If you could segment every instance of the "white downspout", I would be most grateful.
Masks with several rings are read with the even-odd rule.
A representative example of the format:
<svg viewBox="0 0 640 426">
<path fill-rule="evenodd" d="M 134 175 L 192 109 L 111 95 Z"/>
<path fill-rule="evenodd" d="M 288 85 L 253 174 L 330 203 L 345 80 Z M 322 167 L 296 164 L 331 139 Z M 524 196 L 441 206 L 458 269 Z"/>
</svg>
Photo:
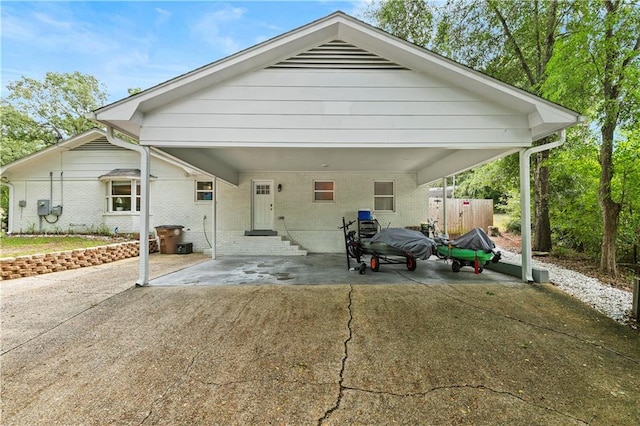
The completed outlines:
<svg viewBox="0 0 640 426">
<path fill-rule="evenodd" d="M 533 147 L 520 151 L 519 155 L 520 167 L 520 195 L 521 217 L 521 248 L 522 280 L 525 282 L 533 282 L 532 266 L 531 229 L 530 190 L 530 157 L 532 154 L 558 147 L 564 143 L 566 139 L 566 131 L 563 129 L 558 132 L 558 140 L 554 142 Z"/>
<path fill-rule="evenodd" d="M 217 177 L 214 177 L 213 184 L 212 219 L 212 240 L 211 249 L 212 259 L 216 260 L 217 230 L 217 204 L 218 192 Z"/>
<path fill-rule="evenodd" d="M 116 138 L 113 133 L 113 128 L 107 125 L 106 130 L 107 140 L 113 145 L 128 149 L 132 149 L 138 152 L 141 158 L 141 192 L 140 197 L 141 201 L 140 206 L 140 227 L 139 231 L 140 235 L 139 276 L 136 285 L 141 286 L 148 285 L 149 275 L 149 203 L 150 193 L 149 189 L 150 175 L 150 150 L 148 146 L 141 146 L 126 142 Z"/>
<path fill-rule="evenodd" d="M 14 216 L 13 209 L 15 207 L 14 198 L 14 188 L 12 184 L 8 182 L 0 182 L 0 185 L 5 186 L 9 188 L 9 192 L 8 199 L 9 200 L 7 214 L 8 215 L 7 234 L 9 235 L 13 233 Z"/>
</svg>

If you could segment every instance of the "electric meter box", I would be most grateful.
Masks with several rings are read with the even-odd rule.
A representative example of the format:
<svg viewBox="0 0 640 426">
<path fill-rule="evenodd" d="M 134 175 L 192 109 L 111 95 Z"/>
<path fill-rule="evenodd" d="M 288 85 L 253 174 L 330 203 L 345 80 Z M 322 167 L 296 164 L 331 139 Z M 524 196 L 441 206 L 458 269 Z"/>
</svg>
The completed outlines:
<svg viewBox="0 0 640 426">
<path fill-rule="evenodd" d="M 50 200 L 46 200 L 42 199 L 37 201 L 37 212 L 39 216 L 46 216 L 50 214 Z"/>
<path fill-rule="evenodd" d="M 54 216 L 61 216 L 62 212 L 62 206 L 58 205 L 51 208 L 50 214 Z"/>
</svg>

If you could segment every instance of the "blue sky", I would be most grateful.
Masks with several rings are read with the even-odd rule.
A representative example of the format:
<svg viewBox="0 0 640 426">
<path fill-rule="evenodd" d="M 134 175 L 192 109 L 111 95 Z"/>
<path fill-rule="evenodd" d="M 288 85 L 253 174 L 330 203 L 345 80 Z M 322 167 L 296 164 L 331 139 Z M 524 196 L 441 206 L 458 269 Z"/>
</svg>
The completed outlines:
<svg viewBox="0 0 640 426">
<path fill-rule="evenodd" d="M 2 96 L 6 95 L 6 84 L 23 76 L 42 80 L 46 72 L 79 72 L 93 76 L 106 86 L 110 102 L 126 97 L 128 88 L 147 88 L 266 40 L 339 10 L 361 19 L 370 0 L 348 1 L 159 1 L 50 1 L 28 2 L 2 0 L 1 34 L 2 52 L 1 56 Z"/>
</svg>

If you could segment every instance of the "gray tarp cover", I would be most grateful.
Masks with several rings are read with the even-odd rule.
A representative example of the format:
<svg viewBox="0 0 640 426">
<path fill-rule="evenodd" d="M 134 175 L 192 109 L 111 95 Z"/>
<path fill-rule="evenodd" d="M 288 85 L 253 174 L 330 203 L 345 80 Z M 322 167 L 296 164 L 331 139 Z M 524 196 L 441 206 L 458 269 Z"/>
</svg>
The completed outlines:
<svg viewBox="0 0 640 426">
<path fill-rule="evenodd" d="M 376 243 L 384 243 L 392 247 L 411 253 L 415 258 L 424 259 L 428 259 L 435 251 L 436 245 L 435 241 L 427 237 L 423 234 L 419 232 L 403 228 L 387 228 L 382 230 L 371 238 L 369 242 Z"/>
<path fill-rule="evenodd" d="M 481 250 L 488 253 L 492 251 L 495 248 L 495 244 L 490 239 L 488 235 L 480 228 L 475 228 L 470 231 L 451 241 L 451 245 L 458 248 L 474 250 Z"/>
</svg>

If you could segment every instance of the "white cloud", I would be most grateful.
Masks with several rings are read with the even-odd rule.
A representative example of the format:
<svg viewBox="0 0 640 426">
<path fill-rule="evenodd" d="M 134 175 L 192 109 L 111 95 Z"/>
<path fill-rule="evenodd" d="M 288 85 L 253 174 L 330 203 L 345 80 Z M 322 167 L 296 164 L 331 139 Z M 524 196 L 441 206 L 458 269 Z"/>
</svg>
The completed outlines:
<svg viewBox="0 0 640 426">
<path fill-rule="evenodd" d="M 172 18 L 172 14 L 170 11 L 157 7 L 153 9 L 156 12 L 157 16 L 156 15 L 155 26 L 159 26 L 165 23 Z"/>
<path fill-rule="evenodd" d="M 22 41 L 33 40 L 37 39 L 38 35 L 38 27 L 26 22 L 18 17 L 11 15 L 7 15 L 3 14 L 2 19 L 2 38 L 13 39 Z"/>
<path fill-rule="evenodd" d="M 208 43 L 225 54 L 231 54 L 241 49 L 242 43 L 233 36 L 233 26 L 228 24 L 236 23 L 242 19 L 246 13 L 246 9 L 226 6 L 222 9 L 203 14 L 198 21 L 193 25 L 192 30 L 193 36 Z"/>
<path fill-rule="evenodd" d="M 244 8 L 236 8 L 228 6 L 225 6 L 225 8 L 220 10 L 214 11 L 211 15 L 212 18 L 217 21 L 222 22 L 234 21 L 239 19 L 243 17 L 243 15 L 248 11 Z"/>
<path fill-rule="evenodd" d="M 2 38 L 16 41 L 22 44 L 26 43 L 34 46 L 34 52 L 62 52 L 66 54 L 73 52 L 87 54 L 99 54 L 112 49 L 113 41 L 110 37 L 105 37 L 93 31 L 91 24 L 77 20 L 60 18 L 51 13 L 37 11 L 23 15 L 4 13 L 2 17 L 3 23 Z"/>
<path fill-rule="evenodd" d="M 38 25 L 43 25 L 50 30 L 55 30 L 63 32 L 68 32 L 74 27 L 74 23 L 68 21 L 57 19 L 54 17 L 44 13 L 38 12 L 33 13 L 33 18 L 40 24 Z"/>
<path fill-rule="evenodd" d="M 159 15 L 169 17 L 173 14 L 172 13 L 164 9 L 157 7 L 154 9 L 158 14 Z"/>
</svg>

